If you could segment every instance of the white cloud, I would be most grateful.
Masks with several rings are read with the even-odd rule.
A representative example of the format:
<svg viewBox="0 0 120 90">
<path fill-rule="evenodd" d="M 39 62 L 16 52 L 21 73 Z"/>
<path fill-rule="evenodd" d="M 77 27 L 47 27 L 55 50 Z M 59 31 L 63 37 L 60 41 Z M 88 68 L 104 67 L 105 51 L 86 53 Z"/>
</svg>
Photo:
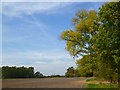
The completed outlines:
<svg viewBox="0 0 120 90">
<path fill-rule="evenodd" d="M 34 66 L 36 71 L 39 71 L 46 75 L 50 75 L 57 74 L 64 75 L 65 73 L 68 68 L 68 67 L 73 66 L 75 67 L 76 66 L 74 61 L 69 60 L 68 62 L 60 62 L 60 61 L 52 63 L 47 64 L 45 63 L 43 64 L 39 63 Z"/>
<path fill-rule="evenodd" d="M 31 60 L 35 60 L 35 62 L 37 62 L 41 61 L 46 63 L 48 61 L 49 62 L 53 62 L 57 60 L 62 60 L 64 63 L 65 58 L 67 60 L 71 59 L 70 55 L 67 53 L 61 52 L 57 51 L 59 52 L 55 51 L 44 51 L 42 52 L 20 52 L 6 53 L 4 54 L 3 52 L 3 60 L 7 61 L 12 60 L 18 60 L 22 59 Z"/>
<path fill-rule="evenodd" d="M 11 16 L 15 16 L 26 15 L 30 15 L 36 13 L 52 13 L 59 12 L 59 10 L 57 9 L 65 7 L 71 3 L 63 3 L 53 2 L 55 3 L 48 2 L 44 3 L 46 2 L 32 2 L 34 3 L 26 2 L 21 2 L 19 3 L 3 3 L 2 6 L 2 12 L 4 15 Z"/>
<path fill-rule="evenodd" d="M 21 52 L 7 53 L 3 53 L 3 63 L 2 63 L 3 65 L 16 66 L 31 66 L 35 67 L 35 71 L 39 71 L 45 74 L 46 75 L 57 74 L 61 74 L 63 75 L 68 67 L 71 66 L 75 66 L 75 62 L 69 54 L 65 52 L 55 51 L 45 51 L 41 52 Z"/>
</svg>

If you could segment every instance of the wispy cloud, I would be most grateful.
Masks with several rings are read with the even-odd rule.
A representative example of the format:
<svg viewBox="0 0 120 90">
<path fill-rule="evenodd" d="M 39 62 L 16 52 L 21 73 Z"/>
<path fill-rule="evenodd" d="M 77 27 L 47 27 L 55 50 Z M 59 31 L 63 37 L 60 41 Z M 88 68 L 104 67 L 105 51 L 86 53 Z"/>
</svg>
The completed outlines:
<svg viewBox="0 0 120 90">
<path fill-rule="evenodd" d="M 32 26 L 36 28 L 40 28 L 39 29 L 43 37 L 44 34 L 44 37 L 39 38 L 44 40 L 46 37 L 49 41 L 50 39 L 50 42 L 55 43 L 55 41 L 53 37 L 54 36 L 51 36 L 47 30 L 49 27 L 49 25 L 47 25 L 42 22 L 37 20 L 35 16 L 31 14 L 40 13 L 45 13 L 43 14 L 48 13 L 46 14 L 51 13 L 55 13 L 60 11 L 57 9 L 62 8 L 63 8 L 67 6 L 67 5 L 71 5 L 68 3 L 46 3 L 42 2 L 38 3 L 20 2 L 22 3 L 3 3 L 2 6 L 2 11 L 1 13 L 6 16 L 9 16 L 11 20 L 12 19 L 14 20 L 14 17 L 19 17 L 19 20 L 22 21 L 23 25 L 24 24 L 26 25 L 23 27 L 19 27 L 19 29 L 24 30 L 26 29 L 24 28 L 28 28 L 29 30 L 29 26 Z M 15 38 L 11 38 L 14 36 L 10 36 L 6 35 L 8 33 L 9 35 L 9 30 L 11 34 L 11 28 L 7 27 L 10 26 L 6 24 L 2 25 L 6 28 L 7 28 L 7 30 L 3 30 L 3 32 L 5 32 L 4 38 L 5 37 L 4 39 L 3 37 L 3 41 L 8 42 L 16 42 L 21 41 L 26 39 L 26 37 L 29 39 L 31 38 L 28 38 L 31 35 L 25 36 L 21 36 L 23 37 L 16 36 Z M 29 18 L 28 18 L 25 16 L 23 15 L 28 15 Z M 13 18 L 11 18 L 12 16 Z"/>
<path fill-rule="evenodd" d="M 11 60 L 16 60 L 17 61 L 23 59 L 30 60 L 34 60 L 36 62 L 42 62 L 40 61 L 47 63 L 48 62 L 52 62 L 56 61 L 56 60 L 65 62 L 67 60 L 72 59 L 72 57 L 69 57 L 71 56 L 67 53 L 56 51 L 46 51 L 38 52 L 34 52 L 28 51 L 30 52 L 19 52 L 7 53 L 3 54 L 3 59 L 4 61 L 8 61 L 9 62 Z"/>
<path fill-rule="evenodd" d="M 25 42 L 27 40 L 31 40 L 32 42 L 33 39 L 36 40 L 35 35 L 32 33 L 30 33 L 29 32 L 39 33 L 39 39 L 42 43 L 43 40 L 43 42 L 48 41 L 52 43 L 53 44 L 55 43 L 55 39 L 52 35 L 51 36 L 49 31 L 48 33 L 49 25 L 47 25 L 40 21 L 38 21 L 36 17 L 31 15 L 30 18 L 23 17 L 19 17 L 20 20 L 23 25 L 23 26 L 18 28 L 20 34 L 21 32 L 21 35 L 16 36 L 17 32 L 15 35 L 15 32 L 18 31 L 14 29 L 16 28 L 10 28 L 10 26 L 5 24 L 3 25 L 4 27 L 3 33 L 4 33 L 2 41 L 4 44 L 4 42 L 11 43 Z M 34 27 L 34 30 L 29 28 L 31 27 L 30 26 Z M 24 34 L 22 32 L 28 33 L 29 34 L 22 35 Z M 28 29 L 30 31 L 25 31 Z M 11 36 L 10 34 L 11 32 Z M 31 39 L 32 37 L 32 40 Z"/>
<path fill-rule="evenodd" d="M 66 71 L 68 68 L 68 67 L 73 66 L 75 67 L 76 66 L 74 61 L 70 60 L 67 62 L 63 62 L 59 61 L 52 63 L 48 63 L 50 64 L 45 63 L 41 64 L 41 62 L 36 64 L 35 64 L 34 68 L 35 66 L 36 71 L 39 71 L 45 74 L 46 75 L 51 75 L 55 74 L 64 75 Z"/>
<path fill-rule="evenodd" d="M 24 41 L 29 37 L 19 37 L 13 38 L 15 37 L 10 37 L 4 36 L 6 37 L 2 39 L 3 44 L 5 42 L 11 42 L 9 43 L 13 42 L 11 43 L 15 42 L 19 42 Z"/>
<path fill-rule="evenodd" d="M 63 8 L 70 4 L 71 3 L 65 3 L 53 2 L 55 3 L 47 2 L 48 3 L 40 2 L 32 2 L 34 3 L 26 2 L 22 2 L 18 3 L 3 3 L 2 6 L 2 14 L 9 16 L 17 16 L 26 15 L 30 15 L 36 13 L 48 13 L 46 14 L 51 13 L 59 12 L 58 8 L 59 10 L 59 8 Z"/>
</svg>

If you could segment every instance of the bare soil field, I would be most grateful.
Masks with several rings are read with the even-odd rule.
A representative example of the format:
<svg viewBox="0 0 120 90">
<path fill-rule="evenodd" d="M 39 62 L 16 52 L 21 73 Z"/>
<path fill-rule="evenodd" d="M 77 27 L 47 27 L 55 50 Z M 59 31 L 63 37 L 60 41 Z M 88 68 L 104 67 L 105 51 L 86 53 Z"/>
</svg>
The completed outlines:
<svg viewBox="0 0 120 90">
<path fill-rule="evenodd" d="M 2 82 L 2 88 L 82 88 L 83 84 L 84 85 L 87 78 L 80 77 L 82 78 L 46 78 L 32 79 L 3 79 Z"/>
</svg>

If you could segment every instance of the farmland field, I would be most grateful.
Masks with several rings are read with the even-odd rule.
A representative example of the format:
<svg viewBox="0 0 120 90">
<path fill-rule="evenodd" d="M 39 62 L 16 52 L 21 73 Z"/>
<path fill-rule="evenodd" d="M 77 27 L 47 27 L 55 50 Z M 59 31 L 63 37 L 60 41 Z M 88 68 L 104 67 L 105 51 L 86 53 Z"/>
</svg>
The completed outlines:
<svg viewBox="0 0 120 90">
<path fill-rule="evenodd" d="M 2 88 L 82 88 L 84 84 L 84 82 L 85 82 L 87 78 L 86 78 L 80 77 L 82 78 L 46 78 L 32 79 L 3 79 L 2 82 Z"/>
</svg>

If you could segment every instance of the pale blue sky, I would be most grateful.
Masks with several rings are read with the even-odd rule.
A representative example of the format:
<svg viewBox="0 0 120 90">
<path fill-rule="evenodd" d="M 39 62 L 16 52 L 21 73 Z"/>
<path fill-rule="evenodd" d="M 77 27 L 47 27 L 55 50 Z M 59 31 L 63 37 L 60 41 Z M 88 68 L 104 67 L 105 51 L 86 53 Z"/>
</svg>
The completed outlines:
<svg viewBox="0 0 120 90">
<path fill-rule="evenodd" d="M 65 42 L 61 40 L 60 39 L 60 34 L 67 29 L 72 29 L 73 27 L 72 22 L 71 22 L 73 17 L 75 16 L 75 12 L 79 10 L 85 9 L 89 10 L 94 9 L 98 11 L 98 8 L 104 3 L 90 2 L 85 3 L 83 2 L 72 3 L 74 2 L 68 3 L 62 3 L 56 2 L 52 3 L 35 3 L 31 2 L 33 3 L 3 3 L 2 6 L 2 13 L 1 11 L 2 17 L 2 29 L 3 41 L 2 39 L 3 47 L 3 61 L 2 65 L 8 65 L 12 66 L 16 65 L 17 66 L 33 66 L 35 69 L 35 71 L 39 71 L 43 73 L 44 75 L 48 75 L 57 74 L 64 75 L 64 74 L 66 70 L 69 66 L 75 66 L 75 62 L 73 59 L 65 49 Z"/>
</svg>

